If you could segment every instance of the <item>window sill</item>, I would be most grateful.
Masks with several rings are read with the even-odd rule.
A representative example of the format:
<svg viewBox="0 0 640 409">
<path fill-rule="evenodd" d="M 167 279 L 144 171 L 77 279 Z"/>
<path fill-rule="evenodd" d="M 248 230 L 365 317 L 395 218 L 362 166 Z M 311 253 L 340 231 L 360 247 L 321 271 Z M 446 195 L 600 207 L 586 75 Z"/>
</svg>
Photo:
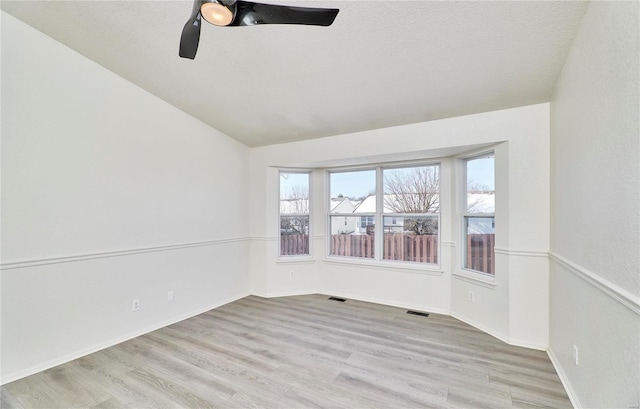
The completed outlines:
<svg viewBox="0 0 640 409">
<path fill-rule="evenodd" d="M 326 263 L 333 264 L 348 265 L 365 268 L 371 268 L 389 270 L 389 269 L 402 270 L 410 273 L 437 276 L 441 276 L 443 273 L 439 265 L 421 265 L 416 263 L 402 262 L 369 261 L 354 259 L 343 257 L 333 257 L 327 256 L 323 261 Z"/>
<path fill-rule="evenodd" d="M 481 273 L 475 272 L 468 270 L 461 270 L 453 273 L 452 272 L 452 276 L 458 279 L 482 286 L 487 288 L 494 289 L 496 286 L 495 277 Z"/>
<path fill-rule="evenodd" d="M 276 262 L 276 264 L 302 263 L 315 263 L 316 261 L 315 257 L 309 256 L 286 256 L 282 257 L 281 255 Z"/>
</svg>

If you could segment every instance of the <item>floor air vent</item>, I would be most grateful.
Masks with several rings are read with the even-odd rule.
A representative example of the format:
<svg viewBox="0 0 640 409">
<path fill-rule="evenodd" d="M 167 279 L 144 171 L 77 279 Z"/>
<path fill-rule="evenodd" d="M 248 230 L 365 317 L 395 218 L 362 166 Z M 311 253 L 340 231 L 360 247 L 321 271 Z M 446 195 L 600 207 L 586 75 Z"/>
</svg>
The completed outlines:
<svg viewBox="0 0 640 409">
<path fill-rule="evenodd" d="M 336 297 L 329 297 L 329 301 L 330 300 L 341 302 L 345 302 L 346 300 L 347 299 Z"/>
<path fill-rule="evenodd" d="M 406 312 L 408 313 L 406 314 L 422 316 L 427 317 L 429 316 L 429 313 L 422 312 L 410 310 Z"/>
</svg>

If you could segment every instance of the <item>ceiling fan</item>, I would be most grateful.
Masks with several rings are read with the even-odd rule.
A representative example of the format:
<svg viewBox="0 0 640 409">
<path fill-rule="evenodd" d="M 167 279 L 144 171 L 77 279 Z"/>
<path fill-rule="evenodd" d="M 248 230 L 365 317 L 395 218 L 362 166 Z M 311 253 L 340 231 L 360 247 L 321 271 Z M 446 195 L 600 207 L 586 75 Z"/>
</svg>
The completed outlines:
<svg viewBox="0 0 640 409">
<path fill-rule="evenodd" d="M 180 57 L 194 59 L 198 47 L 200 35 L 202 18 L 212 24 L 220 26 L 249 26 L 263 24 L 289 24 L 327 26 L 331 25 L 340 10 L 338 9 L 300 7 L 265 4 L 241 0 L 195 0 L 191 16 L 184 26 L 181 37 L 179 53 Z"/>
</svg>

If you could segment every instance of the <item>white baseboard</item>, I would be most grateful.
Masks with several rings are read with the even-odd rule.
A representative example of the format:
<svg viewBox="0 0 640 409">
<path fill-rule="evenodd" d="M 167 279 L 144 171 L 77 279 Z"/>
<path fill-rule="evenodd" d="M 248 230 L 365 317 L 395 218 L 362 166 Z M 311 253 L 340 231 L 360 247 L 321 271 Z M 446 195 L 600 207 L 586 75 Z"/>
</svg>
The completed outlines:
<svg viewBox="0 0 640 409">
<path fill-rule="evenodd" d="M 452 311 L 450 314 L 451 316 L 472 326 L 508 344 L 511 344 L 509 337 L 508 337 L 503 334 L 499 333 L 494 330 L 467 317 L 458 313 Z"/>
<path fill-rule="evenodd" d="M 455 312 L 451 312 L 451 316 L 460 320 L 488 334 L 493 336 L 506 343 L 510 345 L 543 351 L 546 351 L 548 347 L 546 344 L 540 344 L 528 341 L 521 340 L 515 339 L 500 333 L 496 331 L 465 316 Z"/>
<path fill-rule="evenodd" d="M 0 381 L 0 385 L 6 384 L 66 363 L 82 357 L 91 354 L 118 344 L 173 324 L 195 316 L 250 295 L 248 292 L 212 304 L 168 320 L 139 330 L 98 344 L 42 363 L 6 376 Z"/>
<path fill-rule="evenodd" d="M 559 361 L 550 346 L 547 350 L 547 353 L 565 389 L 574 408 L 578 409 L 583 408 L 570 382 Z"/>
<path fill-rule="evenodd" d="M 547 351 L 549 345 L 545 344 L 541 344 L 528 341 L 515 339 L 513 338 L 509 338 L 509 344 L 530 349 L 533 349 L 541 351 Z"/>
<path fill-rule="evenodd" d="M 271 292 L 267 293 L 259 292 L 252 292 L 251 295 L 264 298 L 275 298 L 279 297 L 298 296 L 316 294 L 318 293 L 315 291 L 311 291 L 309 292 L 277 292 L 273 293 Z"/>
</svg>

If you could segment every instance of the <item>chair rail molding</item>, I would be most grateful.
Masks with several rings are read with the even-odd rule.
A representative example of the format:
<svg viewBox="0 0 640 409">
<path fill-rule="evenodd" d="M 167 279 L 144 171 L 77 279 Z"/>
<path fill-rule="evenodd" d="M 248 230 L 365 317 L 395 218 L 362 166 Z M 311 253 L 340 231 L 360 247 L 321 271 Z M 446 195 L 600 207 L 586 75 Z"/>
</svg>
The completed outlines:
<svg viewBox="0 0 640 409">
<path fill-rule="evenodd" d="M 96 259 L 105 258 L 126 256 L 145 253 L 170 251 L 196 247 L 211 246 L 238 242 L 249 241 L 249 237 L 232 238 L 182 243 L 160 246 L 149 247 L 119 250 L 106 252 L 91 253 L 76 255 L 37 259 L 26 260 L 4 263 L 0 264 L 0 270 L 6 270 L 39 266 L 75 262 Z"/>
<path fill-rule="evenodd" d="M 640 316 L 640 297 L 636 296 L 592 272 L 551 251 L 549 255 L 550 260 L 558 264 L 575 275 L 602 292 L 625 306 Z"/>
</svg>

